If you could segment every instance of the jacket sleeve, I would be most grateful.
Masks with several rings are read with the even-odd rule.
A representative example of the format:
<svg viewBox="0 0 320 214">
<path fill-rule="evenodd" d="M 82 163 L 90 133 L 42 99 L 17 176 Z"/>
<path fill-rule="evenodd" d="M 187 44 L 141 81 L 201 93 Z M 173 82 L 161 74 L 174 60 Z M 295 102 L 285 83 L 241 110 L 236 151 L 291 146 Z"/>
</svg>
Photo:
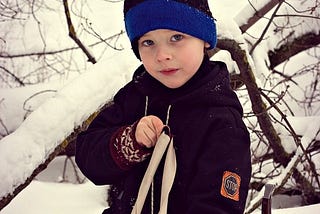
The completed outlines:
<svg viewBox="0 0 320 214">
<path fill-rule="evenodd" d="M 197 171 L 190 185 L 187 198 L 189 205 L 188 204 L 187 214 L 196 213 L 214 213 L 218 214 L 227 213 L 239 214 L 244 212 L 251 173 L 250 137 L 247 130 L 241 120 L 240 118 L 237 122 L 241 125 L 225 126 L 224 128 L 217 131 L 207 131 L 205 143 L 201 149 L 197 165 Z"/>
<path fill-rule="evenodd" d="M 128 115 L 128 110 L 125 104 L 128 96 L 127 89 L 123 88 L 115 95 L 113 103 L 98 114 L 98 115 L 89 126 L 87 130 L 79 134 L 76 140 L 76 152 L 75 159 L 78 166 L 84 175 L 94 183 L 98 185 L 104 185 L 113 183 L 126 174 L 128 170 L 121 169 L 117 164 L 112 157 L 110 149 L 110 141 L 115 133 L 122 127 L 131 125 L 135 122 L 133 117 L 129 118 Z"/>
</svg>

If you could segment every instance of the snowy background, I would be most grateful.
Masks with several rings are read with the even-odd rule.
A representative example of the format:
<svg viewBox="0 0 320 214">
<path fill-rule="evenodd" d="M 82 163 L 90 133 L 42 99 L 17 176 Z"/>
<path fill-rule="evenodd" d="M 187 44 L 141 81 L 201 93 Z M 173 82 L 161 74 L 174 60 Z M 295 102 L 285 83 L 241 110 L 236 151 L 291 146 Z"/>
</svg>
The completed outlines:
<svg viewBox="0 0 320 214">
<path fill-rule="evenodd" d="M 73 60 L 78 62 L 81 72 L 66 71 L 63 75 L 54 75 L 47 79 L 45 83 L 16 88 L 0 87 L 0 114 L 1 122 L 6 127 L 0 126 L 1 133 L 12 133 L 0 141 L 0 197 L 12 191 L 13 186 L 23 183 L 32 172 L 54 149 L 65 138 L 91 114 L 113 97 L 117 90 L 130 80 L 133 72 L 140 63 L 131 51 L 129 42 L 125 35 L 121 35 L 116 41 L 115 45 L 118 50 L 100 46 L 95 46 L 91 49 L 98 61 L 96 64 L 87 63 L 82 52 L 75 53 Z M 75 183 L 75 173 L 71 161 L 67 159 L 67 172 L 63 175 L 66 157 L 60 156 L 52 161 L 48 168 L 44 171 L 7 206 L 1 210 L 0 214 L 15 214 L 19 213 L 34 214 L 101 213 L 106 206 L 106 186 L 95 186 L 81 175 L 84 180 L 82 184 Z M 63 49 L 74 45 L 68 35 L 63 7 L 60 1 L 49 0 L 44 2 L 53 10 L 37 11 L 37 19 L 41 21 L 46 33 L 40 36 L 37 30 L 38 26 L 34 21 L 27 22 L 22 31 L 19 23 L 1 24 L 1 29 L 5 30 L 10 29 L 8 38 L 16 45 L 12 46 L 0 44 L 11 53 L 16 53 L 38 51 L 43 47 L 42 40 L 46 38 L 46 50 L 56 50 L 56 46 Z M 81 11 L 87 18 L 86 22 L 81 19 L 74 19 L 75 25 L 79 27 L 84 24 L 91 26 L 107 37 L 118 33 L 124 30 L 122 11 L 122 1 L 116 1 L 112 3 L 100 0 L 90 0 L 90 4 L 72 6 L 73 10 Z M 223 1 L 213 0 L 209 3 L 217 21 L 219 37 L 232 38 L 242 43 L 243 38 L 236 26 L 243 22 L 242 17 L 237 16 L 238 12 L 242 10 L 246 4 L 247 0 L 227 0 Z M 310 139 L 314 138 L 320 128 L 319 111 L 308 117 L 302 114 L 298 117 L 290 118 L 298 134 L 304 135 L 303 142 L 308 145 Z M 274 213 L 316 213 L 320 211 L 320 205 L 315 205 L 300 208 L 275 210 Z M 274 209 L 278 208 L 299 206 L 299 198 L 274 198 Z M 214 56 L 214 60 L 222 60 L 226 62 L 230 70 L 236 69 L 229 55 L 223 52 Z M 262 45 L 255 55 L 256 66 L 264 59 L 266 47 Z M 90 34 L 78 32 L 82 40 L 87 44 L 93 44 L 95 38 Z M 306 54 L 300 54 L 298 62 L 304 62 L 317 60 Z M 20 69 L 22 73 L 37 66 L 31 63 L 27 65 L 22 63 Z M 285 69 L 296 68 L 303 65 L 294 63 L 288 63 Z M 279 127 L 279 132 L 286 138 L 287 133 Z M 287 145 L 287 150 L 293 150 L 294 146 Z M 263 78 L 263 72 L 260 68 L 261 73 L 256 76 Z M 252 11 L 244 8 L 249 16 Z M 228 14 L 234 14 L 234 22 Z M 244 106 L 245 110 L 251 106 Z M 303 78 L 313 78 L 307 76 Z"/>
</svg>

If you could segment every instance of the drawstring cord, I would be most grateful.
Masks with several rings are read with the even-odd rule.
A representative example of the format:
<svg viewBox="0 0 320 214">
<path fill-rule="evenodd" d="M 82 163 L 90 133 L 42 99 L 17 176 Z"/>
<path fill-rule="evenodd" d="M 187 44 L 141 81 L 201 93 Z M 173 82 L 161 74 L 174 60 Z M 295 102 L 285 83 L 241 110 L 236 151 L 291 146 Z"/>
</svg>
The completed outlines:
<svg viewBox="0 0 320 214">
<path fill-rule="evenodd" d="M 138 193 L 137 199 L 133 208 L 131 214 L 141 214 L 144 204 L 146 198 L 150 189 L 152 182 L 158 167 L 166 152 L 164 167 L 163 170 L 163 175 L 161 189 L 161 193 L 159 214 L 166 214 L 168 205 L 169 194 L 173 184 L 177 166 L 176 162 L 176 158 L 175 151 L 173 147 L 173 139 L 168 135 L 164 132 L 162 132 L 154 148 L 154 151 L 151 157 L 150 161 L 140 185 Z"/>
<path fill-rule="evenodd" d="M 173 106 L 169 105 L 167 110 L 166 121 L 165 125 L 168 126 L 170 114 L 171 108 Z"/>
<path fill-rule="evenodd" d="M 168 126 L 170 115 L 170 113 L 172 105 L 170 104 L 168 107 L 167 112 L 165 125 Z M 145 107 L 144 116 L 147 116 L 148 114 L 148 112 L 149 98 L 150 97 L 146 96 Z"/>
<path fill-rule="evenodd" d="M 154 214 L 154 179 L 151 184 L 151 214 Z M 167 111 L 166 120 L 165 125 L 168 126 L 169 118 L 170 117 L 169 114 L 170 116 L 171 105 L 169 105 Z"/>
<path fill-rule="evenodd" d="M 144 116 L 147 116 L 148 106 L 149 101 L 149 97 L 147 96 L 146 95 L 145 108 Z"/>
<path fill-rule="evenodd" d="M 154 214 L 154 179 L 151 184 L 151 203 L 150 201 L 151 205 L 151 214 Z M 167 127 L 169 123 L 170 113 L 172 105 L 169 105 L 167 111 L 166 120 L 165 124 Z M 149 97 L 147 95 L 146 97 L 145 106 L 145 110 L 144 115 L 147 116 L 148 112 Z"/>
<path fill-rule="evenodd" d="M 151 201 L 150 199 L 151 207 L 150 205 L 151 211 L 150 209 L 151 213 L 152 214 L 154 214 L 154 182 L 152 179 L 151 188 Z M 148 112 L 149 97 L 147 96 L 146 95 L 145 108 L 144 116 L 147 116 Z"/>
</svg>

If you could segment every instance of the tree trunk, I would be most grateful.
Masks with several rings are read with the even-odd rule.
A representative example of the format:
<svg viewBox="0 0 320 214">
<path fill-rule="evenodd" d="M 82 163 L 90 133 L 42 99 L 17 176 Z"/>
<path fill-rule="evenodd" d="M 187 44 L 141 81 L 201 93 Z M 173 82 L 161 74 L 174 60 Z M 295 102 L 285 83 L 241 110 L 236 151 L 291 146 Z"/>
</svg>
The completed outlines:
<svg viewBox="0 0 320 214">
<path fill-rule="evenodd" d="M 273 125 L 267 111 L 266 106 L 262 99 L 259 88 L 257 86 L 254 74 L 248 60 L 246 52 L 242 50 L 238 43 L 233 40 L 219 40 L 218 44 L 218 48 L 227 50 L 230 52 L 232 57 L 236 62 L 239 68 L 242 80 L 246 86 L 252 105 L 252 109 L 254 113 L 257 117 L 259 125 L 274 152 L 274 158 L 275 162 L 279 163 L 284 166 L 286 166 L 290 160 L 290 155 L 286 152 L 281 144 L 281 140 L 273 126 Z"/>
</svg>

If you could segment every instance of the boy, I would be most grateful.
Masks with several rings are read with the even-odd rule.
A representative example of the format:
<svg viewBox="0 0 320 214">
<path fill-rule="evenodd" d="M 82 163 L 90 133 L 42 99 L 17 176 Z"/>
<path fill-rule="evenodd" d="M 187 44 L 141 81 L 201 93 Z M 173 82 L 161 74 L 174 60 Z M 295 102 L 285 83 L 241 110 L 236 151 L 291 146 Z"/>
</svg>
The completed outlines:
<svg viewBox="0 0 320 214">
<path fill-rule="evenodd" d="M 224 62 L 210 62 L 205 51 L 216 46 L 216 34 L 215 23 L 206 0 L 124 0 L 124 12 L 126 28 L 134 52 L 143 64 L 135 72 L 132 80 L 115 95 L 113 104 L 105 109 L 99 114 L 86 131 L 78 136 L 76 151 L 76 161 L 83 173 L 97 185 L 112 184 L 109 193 L 109 208 L 103 213 L 124 214 L 130 213 L 135 203 L 140 184 L 149 162 L 152 150 L 164 126 L 169 125 L 176 153 L 177 169 L 174 181 L 169 197 L 167 214 L 243 213 L 246 200 L 251 171 L 249 134 L 242 120 L 242 108 L 235 93 L 230 89 L 228 72 Z M 158 212 L 161 191 L 162 171 L 160 166 L 155 175 L 153 198 L 149 194 L 143 208 L 142 213 Z"/>
</svg>

